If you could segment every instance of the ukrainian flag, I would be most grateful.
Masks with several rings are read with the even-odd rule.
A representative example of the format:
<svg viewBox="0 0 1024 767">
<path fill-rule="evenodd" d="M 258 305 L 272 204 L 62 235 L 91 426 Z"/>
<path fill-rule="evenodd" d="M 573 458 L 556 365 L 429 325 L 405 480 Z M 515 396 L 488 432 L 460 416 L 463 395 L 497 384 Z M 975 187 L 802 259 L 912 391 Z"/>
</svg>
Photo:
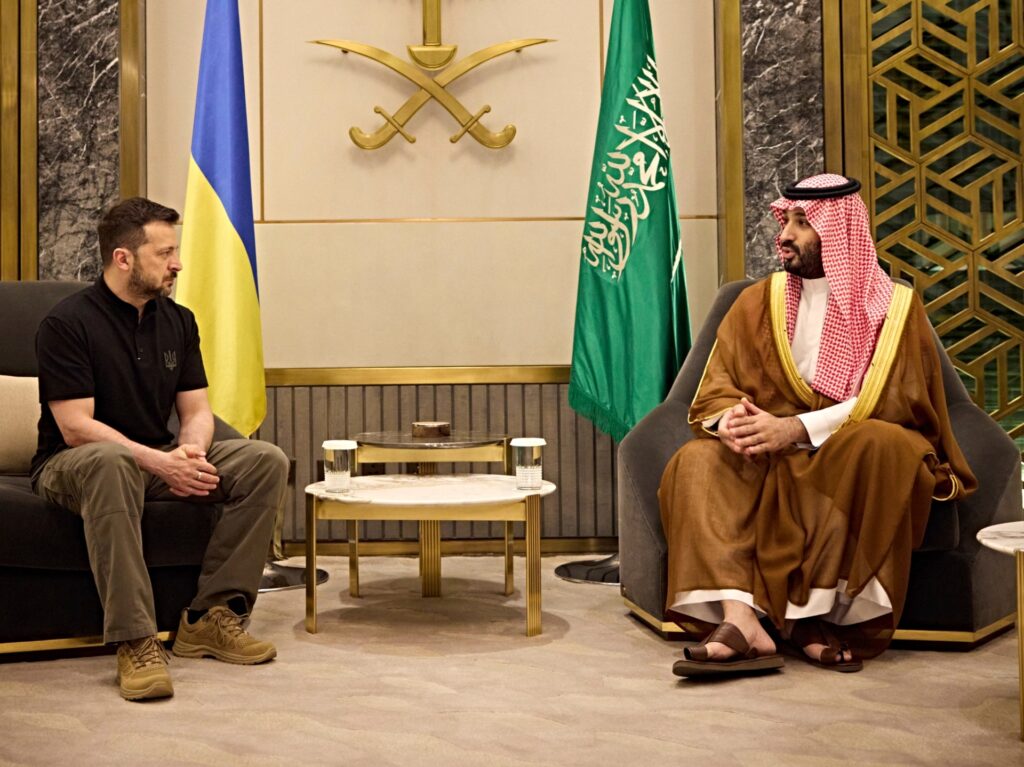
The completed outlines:
<svg viewBox="0 0 1024 767">
<path fill-rule="evenodd" d="M 178 279 L 176 300 L 195 312 L 201 338 L 201 348 L 209 382 L 209 396 L 213 411 L 245 436 L 254 433 L 266 415 L 266 400 L 251 190 L 250 168 L 239 18 L 237 0 L 207 0 L 181 244 L 183 268 Z"/>
</svg>

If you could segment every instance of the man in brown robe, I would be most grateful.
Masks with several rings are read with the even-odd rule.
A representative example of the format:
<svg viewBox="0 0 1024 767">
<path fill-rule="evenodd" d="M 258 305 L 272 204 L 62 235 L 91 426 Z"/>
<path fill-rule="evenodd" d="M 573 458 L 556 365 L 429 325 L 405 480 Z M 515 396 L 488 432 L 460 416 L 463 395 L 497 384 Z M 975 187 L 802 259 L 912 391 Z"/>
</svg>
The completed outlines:
<svg viewBox="0 0 1024 767">
<path fill-rule="evenodd" d="M 882 651 L 898 622 L 905 599 L 912 550 L 921 544 L 933 499 L 955 499 L 973 491 L 976 482 L 952 434 L 947 413 L 939 358 L 924 307 L 912 289 L 893 284 L 879 266 L 858 182 L 827 173 L 790 186 L 772 208 L 782 227 L 776 245 L 784 270 L 743 290 L 722 322 L 688 418 L 696 434 L 667 464 L 658 493 L 668 549 L 668 609 L 692 621 L 718 626 L 699 646 L 687 648 L 672 670 L 681 676 L 762 671 L 783 666 L 773 638 L 758 620 L 765 617 L 813 663 L 837 671 L 858 671 L 863 657 Z"/>
</svg>

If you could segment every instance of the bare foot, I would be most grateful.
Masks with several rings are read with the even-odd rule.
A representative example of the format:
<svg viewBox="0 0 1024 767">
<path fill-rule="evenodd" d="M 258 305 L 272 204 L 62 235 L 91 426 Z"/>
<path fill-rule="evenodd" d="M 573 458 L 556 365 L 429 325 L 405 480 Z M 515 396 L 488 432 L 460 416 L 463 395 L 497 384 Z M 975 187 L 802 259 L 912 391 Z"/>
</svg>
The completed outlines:
<svg viewBox="0 0 1024 767">
<path fill-rule="evenodd" d="M 753 609 L 744 603 L 732 600 L 723 600 L 724 622 L 732 623 L 740 630 L 750 647 L 756 649 L 759 656 L 770 655 L 776 652 L 775 643 L 761 625 Z M 706 645 L 709 659 L 724 660 L 737 655 L 736 651 L 719 642 L 711 642 Z"/>
<path fill-rule="evenodd" d="M 829 637 L 822 633 L 826 629 L 817 618 L 811 618 L 798 621 L 793 625 L 790 631 L 791 638 L 812 661 L 822 662 L 824 653 L 830 650 Z M 837 650 L 835 660 L 829 663 L 845 663 L 854 661 L 853 654 L 845 644 L 841 643 L 833 637 Z M 824 642 L 807 641 L 809 637 L 825 640 Z"/>
</svg>

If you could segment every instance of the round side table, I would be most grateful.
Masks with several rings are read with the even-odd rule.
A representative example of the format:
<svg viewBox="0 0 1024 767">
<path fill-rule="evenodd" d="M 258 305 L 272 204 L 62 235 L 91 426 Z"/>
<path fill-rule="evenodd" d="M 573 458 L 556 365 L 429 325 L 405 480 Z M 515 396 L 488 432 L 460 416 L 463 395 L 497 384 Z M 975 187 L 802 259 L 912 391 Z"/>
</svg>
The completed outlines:
<svg viewBox="0 0 1024 767">
<path fill-rule="evenodd" d="M 1022 624 L 1024 620 L 1024 520 L 999 524 L 984 528 L 977 533 L 977 540 L 986 547 L 1002 553 L 1014 555 L 1016 563 L 1017 607 L 1018 663 L 1019 705 L 1021 721 L 1021 739 L 1024 740 L 1024 628 Z"/>
</svg>

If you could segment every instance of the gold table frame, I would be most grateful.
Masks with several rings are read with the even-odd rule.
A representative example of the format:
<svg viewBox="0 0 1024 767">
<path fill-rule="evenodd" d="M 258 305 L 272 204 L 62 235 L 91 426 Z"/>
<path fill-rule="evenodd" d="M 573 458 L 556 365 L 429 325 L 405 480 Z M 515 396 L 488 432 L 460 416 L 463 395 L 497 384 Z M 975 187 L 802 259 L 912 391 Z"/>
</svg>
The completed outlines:
<svg viewBox="0 0 1024 767">
<path fill-rule="evenodd" d="M 441 566 L 440 521 L 505 521 L 505 570 L 504 595 L 513 594 L 513 522 L 523 522 L 525 526 L 526 584 L 527 617 L 526 636 L 535 636 L 541 634 L 541 573 L 540 569 L 541 497 L 555 491 L 554 485 L 545 482 L 545 491 L 526 495 L 520 499 L 507 501 L 424 504 L 365 502 L 328 497 L 322 493 L 323 483 L 315 483 L 306 487 L 306 603 L 305 626 L 308 633 L 317 633 L 317 599 L 315 578 L 317 547 L 317 521 L 322 520 L 344 520 L 348 524 L 350 596 L 359 598 L 358 522 L 362 520 L 387 521 L 418 521 L 420 530 L 420 558 L 421 592 L 424 597 L 439 597 L 441 593 Z M 493 476 L 499 475 L 450 475 L 456 477 Z"/>
<path fill-rule="evenodd" d="M 1018 693 L 1019 733 L 1020 739 L 1024 742 L 1024 548 L 1020 548 L 1019 538 L 1024 532 L 1021 528 L 1022 520 L 994 525 L 984 528 L 977 533 L 977 540 L 985 547 L 1005 555 L 1011 555 L 1015 558 L 1017 644 L 1018 664 Z M 994 542 L 993 537 L 1005 532 L 1018 539 L 1011 549 Z"/>
</svg>

